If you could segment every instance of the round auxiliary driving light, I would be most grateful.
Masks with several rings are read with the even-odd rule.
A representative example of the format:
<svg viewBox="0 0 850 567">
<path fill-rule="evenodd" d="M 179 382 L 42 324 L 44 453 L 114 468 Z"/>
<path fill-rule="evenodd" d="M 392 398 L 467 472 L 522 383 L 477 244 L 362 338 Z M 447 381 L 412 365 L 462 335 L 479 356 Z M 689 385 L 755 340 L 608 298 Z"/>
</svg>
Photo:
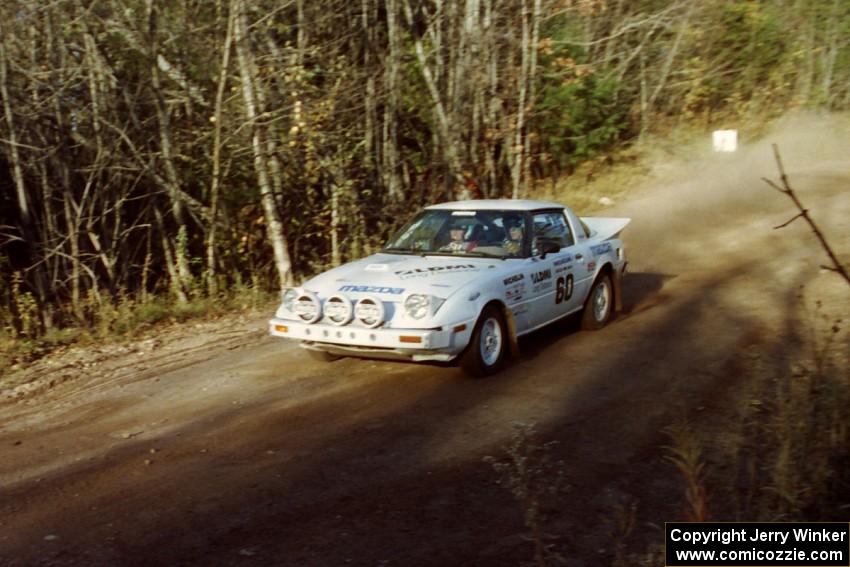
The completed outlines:
<svg viewBox="0 0 850 567">
<path fill-rule="evenodd" d="M 376 327 L 383 323 L 384 315 L 384 310 L 383 303 L 378 299 L 371 297 L 364 297 L 357 302 L 354 311 L 355 318 L 364 325 L 371 328 Z"/>
<path fill-rule="evenodd" d="M 315 323 L 321 316 L 321 305 L 316 295 L 309 292 L 303 292 L 293 301 L 293 311 L 298 318 L 304 322 L 309 323 Z"/>
<path fill-rule="evenodd" d="M 324 306 L 324 317 L 332 323 L 336 325 L 345 325 L 351 321 L 353 314 L 353 307 L 351 302 L 347 297 L 340 295 L 333 295 L 326 300 Z"/>
</svg>

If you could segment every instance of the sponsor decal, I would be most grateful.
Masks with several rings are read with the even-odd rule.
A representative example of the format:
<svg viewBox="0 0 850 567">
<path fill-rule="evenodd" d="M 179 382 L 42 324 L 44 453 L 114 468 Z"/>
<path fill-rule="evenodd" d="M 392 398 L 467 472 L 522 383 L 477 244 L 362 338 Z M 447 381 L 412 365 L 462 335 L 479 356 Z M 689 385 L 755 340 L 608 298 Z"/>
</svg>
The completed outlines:
<svg viewBox="0 0 850 567">
<path fill-rule="evenodd" d="M 522 299 L 525 288 L 525 283 L 520 283 L 513 286 L 505 290 L 505 297 L 506 301 L 511 302 L 516 302 Z"/>
<path fill-rule="evenodd" d="M 592 261 L 587 263 L 587 270 L 590 272 L 594 271 L 594 270 L 596 266 L 596 262 L 594 261 Z"/>
<path fill-rule="evenodd" d="M 552 264 L 556 267 L 560 266 L 567 263 L 572 262 L 573 259 L 571 255 L 568 255 L 568 256 L 555 260 L 554 264 Z"/>
<path fill-rule="evenodd" d="M 612 247 L 610 243 L 605 243 L 591 247 L 591 249 L 594 255 L 598 256 L 612 251 Z"/>
<path fill-rule="evenodd" d="M 551 269 L 548 269 L 536 272 L 531 274 L 531 278 L 533 283 L 537 284 L 544 281 L 552 278 L 552 273 Z"/>
<path fill-rule="evenodd" d="M 507 286 L 508 285 L 521 281 L 524 279 L 524 274 L 520 273 L 521 274 L 516 274 L 508 277 L 503 280 L 503 284 Z"/>
<path fill-rule="evenodd" d="M 478 269 L 475 265 L 467 264 L 448 264 L 450 265 L 432 266 L 425 268 L 418 268 L 396 271 L 395 274 L 401 278 L 420 277 L 425 277 L 438 274 L 474 271 L 478 271 Z"/>
<path fill-rule="evenodd" d="M 529 304 L 525 303 L 524 304 L 516 305 L 512 307 L 511 308 L 511 312 L 512 311 L 514 315 L 520 315 L 526 313 L 528 310 L 528 305 Z"/>
<path fill-rule="evenodd" d="M 384 294 L 399 295 L 405 292 L 405 288 L 386 287 L 382 286 L 358 285 L 342 285 L 338 291 L 344 292 L 363 293 Z"/>
<path fill-rule="evenodd" d="M 553 283 L 550 279 L 534 286 L 532 290 L 534 294 L 535 293 L 539 293 L 553 288 Z"/>
</svg>

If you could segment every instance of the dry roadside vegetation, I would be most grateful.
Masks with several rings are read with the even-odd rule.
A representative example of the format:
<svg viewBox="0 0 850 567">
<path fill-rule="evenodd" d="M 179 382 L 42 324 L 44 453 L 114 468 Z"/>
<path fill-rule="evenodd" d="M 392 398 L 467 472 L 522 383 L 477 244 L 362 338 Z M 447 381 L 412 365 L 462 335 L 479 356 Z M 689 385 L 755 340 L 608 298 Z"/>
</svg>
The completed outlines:
<svg viewBox="0 0 850 567">
<path fill-rule="evenodd" d="M 759 342 L 738 352 L 726 370 L 737 384 L 734 397 L 714 401 L 728 406 L 720 413 L 706 412 L 704 406 L 663 428 L 663 452 L 667 465 L 653 470 L 654 481 L 681 487 L 674 506 L 679 510 L 663 521 L 781 522 L 786 521 L 844 521 L 850 509 L 850 342 L 845 310 L 837 312 L 826 298 L 838 298 L 837 305 L 846 305 L 847 290 L 833 285 L 818 289 L 798 289 L 788 310 L 794 327 L 793 341 L 781 340 L 772 349 Z M 513 439 L 502 454 L 484 459 L 494 467 L 494 481 L 505 487 L 514 498 L 525 525 L 530 548 L 528 563 L 539 566 L 569 565 L 574 552 L 559 515 L 570 506 L 571 493 L 582 487 L 564 488 L 564 477 L 570 472 L 569 455 L 558 451 L 557 441 L 539 435 L 532 424 L 518 423 Z M 658 567 L 665 566 L 662 524 L 637 525 L 643 503 L 655 507 L 654 496 L 647 494 L 644 499 L 628 497 L 612 505 L 603 521 L 608 521 L 611 535 L 601 556 L 613 567 L 641 566 Z"/>
</svg>

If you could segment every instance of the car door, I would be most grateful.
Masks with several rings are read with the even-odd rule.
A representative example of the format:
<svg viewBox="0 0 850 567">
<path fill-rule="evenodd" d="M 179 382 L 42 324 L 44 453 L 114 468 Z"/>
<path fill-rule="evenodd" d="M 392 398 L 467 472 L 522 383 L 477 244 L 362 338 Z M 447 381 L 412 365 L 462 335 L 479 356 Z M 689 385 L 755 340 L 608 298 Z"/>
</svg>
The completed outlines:
<svg viewBox="0 0 850 567">
<path fill-rule="evenodd" d="M 577 249 L 574 238 L 562 210 L 540 211 L 532 214 L 532 261 L 528 275 L 531 296 L 533 300 L 531 318 L 535 327 L 539 326 L 556 319 L 575 309 L 577 298 L 575 291 L 575 284 L 581 264 L 577 257 Z M 542 254 L 545 243 L 557 244 L 558 251 Z"/>
</svg>

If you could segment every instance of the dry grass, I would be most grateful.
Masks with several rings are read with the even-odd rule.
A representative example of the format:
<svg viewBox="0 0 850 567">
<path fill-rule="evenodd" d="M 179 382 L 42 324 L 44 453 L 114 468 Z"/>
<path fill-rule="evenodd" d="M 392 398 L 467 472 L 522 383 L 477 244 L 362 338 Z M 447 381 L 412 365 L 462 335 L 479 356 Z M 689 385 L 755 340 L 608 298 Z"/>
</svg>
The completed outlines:
<svg viewBox="0 0 850 567">
<path fill-rule="evenodd" d="M 505 448 L 505 458 L 485 457 L 484 461 L 492 465 L 498 476 L 497 483 L 508 489 L 521 508 L 529 540 L 533 546 L 533 564 L 539 567 L 566 563 L 564 557 L 550 541 L 551 537 L 545 532 L 546 516 L 543 511 L 543 504 L 560 493 L 564 488 L 564 463 L 553 460 L 552 452 L 555 441 L 543 443 L 538 441 L 534 424 L 516 423 L 510 443 Z"/>
<path fill-rule="evenodd" d="M 16 369 L 48 354 L 59 348 L 70 345 L 105 344 L 141 339 L 155 333 L 159 326 L 218 317 L 227 313 L 262 308 L 271 311 L 277 300 L 277 294 L 266 291 L 256 281 L 243 285 L 238 285 L 214 298 L 198 296 L 182 304 L 169 295 L 148 295 L 143 299 L 120 292 L 114 302 L 105 302 L 90 294 L 83 302 L 82 309 L 86 321 L 65 327 L 54 327 L 42 332 L 36 332 L 35 326 L 14 327 L 9 319 L 0 322 L 0 375 L 7 371 Z M 28 312 L 30 302 L 29 294 L 24 294 L 16 300 L 19 312 Z"/>
</svg>

